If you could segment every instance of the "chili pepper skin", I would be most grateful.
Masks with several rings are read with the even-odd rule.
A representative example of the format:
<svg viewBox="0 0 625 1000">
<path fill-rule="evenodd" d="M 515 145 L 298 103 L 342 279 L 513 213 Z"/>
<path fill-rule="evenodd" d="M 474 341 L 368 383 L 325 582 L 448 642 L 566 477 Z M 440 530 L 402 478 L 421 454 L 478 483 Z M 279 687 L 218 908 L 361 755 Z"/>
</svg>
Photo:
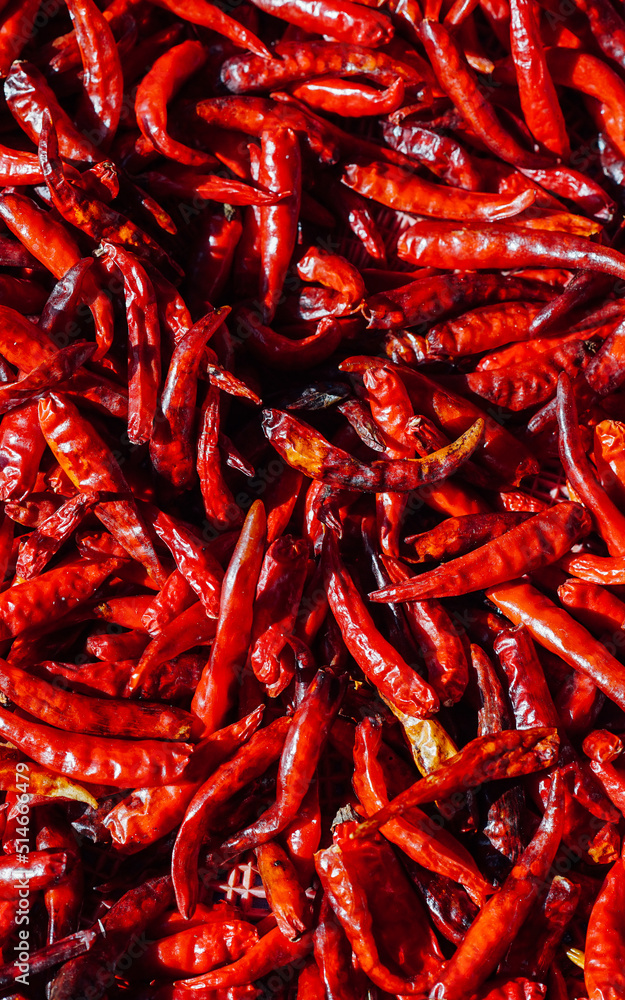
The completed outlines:
<svg viewBox="0 0 625 1000">
<path fill-rule="evenodd" d="M 403 559 L 411 563 L 417 563 L 447 559 L 462 555 L 501 535 L 527 520 L 532 515 L 522 511 L 505 511 L 446 518 L 439 524 L 425 532 L 405 538 L 406 551 L 401 555 Z"/>
<path fill-rule="evenodd" d="M 399 288 L 374 295 L 367 300 L 366 310 L 369 326 L 374 329 L 399 329 L 419 323 L 433 323 L 450 315 L 478 306 L 520 298 L 544 299 L 544 291 L 531 287 L 529 283 L 520 278 L 490 274 L 476 274 L 472 272 L 461 272 L 418 279 Z"/>
<path fill-rule="evenodd" d="M 192 917 L 197 903 L 198 889 L 196 870 L 200 846 L 212 816 L 218 807 L 229 800 L 235 792 L 263 773 L 280 756 L 291 720 L 281 717 L 262 730 L 254 734 L 232 759 L 220 766 L 197 791 L 187 809 L 177 835 L 172 857 L 172 875 L 179 911 L 185 919 Z"/>
<path fill-rule="evenodd" d="M 611 868 L 597 897 L 590 916 L 586 941 L 584 967 L 584 977 L 589 1000 L 603 1000 L 604 997 L 615 996 L 623 989 L 623 976 L 618 957 L 622 943 L 622 927 L 619 915 L 621 911 L 625 881 L 625 874 L 620 857 Z"/>
<path fill-rule="evenodd" d="M 514 527 L 503 535 L 445 565 L 400 584 L 370 594 L 371 599 L 396 601 L 452 596 L 505 582 L 502 578 L 513 579 L 534 568 L 556 561 L 579 539 L 590 531 L 591 525 L 587 512 L 578 504 L 565 502 Z M 519 561 L 515 564 L 515 554 Z"/>
<path fill-rule="evenodd" d="M 420 36 L 441 86 L 486 146 L 503 159 L 518 166 L 539 168 L 548 165 L 541 157 L 523 150 L 501 125 L 491 104 L 480 94 L 475 77 L 465 61 L 460 50 L 445 27 L 431 19 L 425 19 L 420 26 Z"/>
<path fill-rule="evenodd" d="M 221 727 L 232 705 L 239 673 L 245 664 L 252 623 L 252 607 L 257 580 L 260 571 L 266 535 L 266 515 L 261 501 L 256 501 L 249 510 L 223 581 L 217 632 L 210 659 L 203 673 L 194 696 L 191 708 L 205 726 L 207 735 Z"/>
<path fill-rule="evenodd" d="M 562 786 L 560 777 L 556 775 L 553 782 L 548 804 L 541 823 L 534 837 L 512 870 L 499 892 L 495 894 L 483 908 L 445 969 L 444 974 L 433 989 L 433 996 L 455 1000 L 472 995 L 495 968 L 530 909 L 556 855 L 562 832 Z"/>
<path fill-rule="evenodd" d="M 421 266 L 469 268 L 473 269 L 525 267 L 544 265 L 577 268 L 590 266 L 595 270 L 621 277 L 625 276 L 625 258 L 619 253 L 607 247 L 601 247 L 582 237 L 543 230 L 524 232 L 512 226 L 496 223 L 488 225 L 467 223 L 462 229 L 450 222 L 419 222 L 402 234 L 398 242 L 398 253 L 404 259 Z"/>
<path fill-rule="evenodd" d="M 162 54 L 139 84 L 135 100 L 135 111 L 137 122 L 143 134 L 163 156 L 189 166 L 200 166 L 212 162 L 212 156 L 184 145 L 171 137 L 167 128 L 167 104 L 186 81 L 206 63 L 207 52 L 203 45 L 194 40 L 186 40 Z"/>
<path fill-rule="evenodd" d="M 366 115 L 383 114 L 395 111 L 404 100 L 404 84 L 400 77 L 383 91 L 355 82 L 346 81 L 336 77 L 327 76 L 298 84 L 292 90 L 293 95 L 313 108 L 347 117 L 360 117 Z"/>
<path fill-rule="evenodd" d="M 395 82 L 398 75 L 407 84 L 419 84 L 432 79 L 431 72 L 425 61 L 419 60 L 415 53 L 409 65 L 379 51 L 369 49 L 362 45 L 314 41 L 310 42 L 283 42 L 275 46 L 272 59 L 263 59 L 258 56 L 236 56 L 224 62 L 221 72 L 221 80 L 232 93 L 245 93 L 263 90 L 275 90 L 293 82 L 308 78 L 329 75 L 364 75 L 387 86 Z M 416 62 L 419 69 L 413 68 Z"/>
<path fill-rule="evenodd" d="M 532 773 L 543 768 L 553 761 L 557 752 L 559 740 L 555 729 L 546 727 L 519 731 L 511 730 L 476 738 L 429 775 L 399 795 L 370 819 L 360 825 L 352 837 L 359 839 L 369 835 L 395 816 L 416 805 L 446 797 L 460 785 L 465 789 L 478 786 L 487 777 Z"/>
<path fill-rule="evenodd" d="M 296 940 L 311 927 L 312 919 L 311 905 L 298 879 L 293 866 L 286 853 L 277 842 L 271 842 L 256 848 L 256 857 L 260 875 L 272 910 L 275 914 L 278 926 L 284 936 L 292 940 Z"/>
<path fill-rule="evenodd" d="M 579 433 L 576 407 L 572 389 L 568 377 L 563 373 L 559 376 L 557 399 L 557 412 L 559 431 L 559 448 L 561 460 L 568 479 L 579 497 L 590 510 L 612 556 L 619 556 L 625 554 L 625 517 L 616 507 L 596 480 L 589 462 L 586 456 Z"/>
<path fill-rule="evenodd" d="M 324 554 L 326 570 L 326 589 L 331 610 L 340 628 L 346 645 L 367 677 L 391 703 L 410 716 L 426 717 L 437 711 L 439 703 L 438 698 L 432 687 L 417 674 L 399 655 L 377 630 L 363 600 L 341 561 L 334 537 L 329 533 L 324 546 Z"/>
<path fill-rule="evenodd" d="M 0 728 L 7 738 L 35 760 L 67 776 L 126 788 L 135 785 L 168 784 L 182 775 L 189 761 L 192 747 L 184 743 L 161 743 L 152 740 L 132 743 L 115 739 L 107 739 L 75 733 L 69 741 L 64 733 L 50 727 L 24 721 L 0 708 Z"/>
<path fill-rule="evenodd" d="M 90 140 L 82 136 L 74 126 L 69 117 L 59 104 L 52 90 L 41 73 L 31 64 L 21 61 L 13 63 L 4 83 L 5 95 L 9 109 L 31 140 L 37 145 L 45 111 L 50 114 L 59 138 L 59 147 L 62 156 L 70 160 L 89 163 L 97 162 L 100 157 L 96 147 Z"/>
<path fill-rule="evenodd" d="M 305 959 L 312 949 L 312 935 L 308 932 L 300 938 L 298 942 L 292 942 L 283 936 L 278 927 L 271 930 L 240 959 L 236 962 L 199 977 L 180 981 L 177 985 L 185 987 L 187 991 L 196 992 L 202 991 L 202 995 L 206 995 L 204 991 L 228 987 L 245 985 L 266 975 L 273 970 Z"/>
<path fill-rule="evenodd" d="M 497 196 L 434 185 L 397 166 L 385 163 L 375 163 L 365 166 L 349 163 L 344 167 L 343 182 L 364 196 L 396 210 L 440 218 L 502 220 L 517 214 L 530 206 L 534 200 L 533 192 L 527 191 L 508 199 Z"/>
<path fill-rule="evenodd" d="M 193 458 L 190 441 L 196 398 L 196 381 L 204 347 L 230 311 L 226 308 L 208 312 L 176 344 L 160 399 L 160 412 L 150 440 L 150 454 L 154 467 L 176 487 L 181 488 L 189 485 L 193 477 Z"/>
</svg>

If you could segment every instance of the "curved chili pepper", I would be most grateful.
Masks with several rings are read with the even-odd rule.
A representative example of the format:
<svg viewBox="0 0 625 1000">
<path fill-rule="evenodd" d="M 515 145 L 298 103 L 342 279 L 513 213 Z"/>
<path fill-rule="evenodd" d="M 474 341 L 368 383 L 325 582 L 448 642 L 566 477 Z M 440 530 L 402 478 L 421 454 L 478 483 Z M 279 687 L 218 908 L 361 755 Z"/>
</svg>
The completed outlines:
<svg viewBox="0 0 625 1000">
<path fill-rule="evenodd" d="M 202 410 L 202 420 L 197 453 L 197 468 L 205 511 L 209 522 L 221 530 L 228 526 L 237 527 L 242 523 L 242 515 L 223 476 L 219 446 L 220 410 L 220 393 L 214 386 L 210 386 Z"/>
<path fill-rule="evenodd" d="M 60 154 L 68 160 L 91 163 L 96 162 L 101 158 L 95 145 L 75 128 L 68 115 L 61 107 L 52 90 L 41 73 L 29 63 L 21 61 L 12 64 L 4 83 L 5 96 L 11 113 L 31 140 L 38 145 L 44 114 L 48 112 L 58 135 Z"/>
<path fill-rule="evenodd" d="M 417 563 L 447 559 L 462 555 L 501 535 L 527 520 L 531 515 L 524 511 L 505 511 L 446 518 L 439 524 L 425 532 L 405 538 L 405 545 L 408 551 L 403 553 L 402 558 L 406 561 Z"/>
<path fill-rule="evenodd" d="M 153 739 L 188 740 L 193 720 L 189 714 L 180 709 L 151 704 L 139 704 L 121 700 L 93 699 L 65 691 L 8 664 L 2 663 L 0 667 L 0 690 L 18 706 L 26 708 L 33 716 L 60 729 L 87 734 Z"/>
<path fill-rule="evenodd" d="M 467 223 L 462 229 L 449 222 L 418 222 L 402 234 L 398 242 L 398 253 L 400 257 L 422 266 L 472 268 L 470 269 L 528 267 L 540 265 L 558 266 L 574 268 L 586 267 L 625 278 L 625 259 L 619 252 L 595 244 L 585 238 L 546 230 L 523 231 L 513 226 L 477 224 Z"/>
<path fill-rule="evenodd" d="M 481 190 L 484 184 L 476 163 L 464 149 L 452 137 L 438 133 L 412 121 L 398 120 L 401 113 L 391 116 L 390 121 L 383 123 L 383 133 L 385 140 L 391 147 L 423 164 L 436 175 L 454 187 L 476 192 Z"/>
<path fill-rule="evenodd" d="M 276 801 L 251 826 L 221 844 L 220 852 L 226 857 L 267 842 L 285 829 L 294 819 L 308 789 L 318 762 L 320 754 L 341 702 L 343 692 L 329 672 L 318 671 L 296 711 L 288 731 L 281 754 L 276 787 Z"/>
<path fill-rule="evenodd" d="M 597 630 L 600 634 L 617 631 L 625 626 L 625 604 L 615 595 L 606 589 L 595 584 L 573 579 L 569 579 L 558 588 L 558 597 L 565 606 L 571 608 L 584 624 L 592 630 Z"/>
<path fill-rule="evenodd" d="M 229 309 L 225 307 L 208 313 L 185 334 L 176 345 L 170 363 L 165 384 L 161 393 L 160 408 L 156 418 L 156 424 L 150 440 L 150 455 L 155 468 L 174 485 L 180 488 L 188 485 L 193 477 L 193 459 L 189 440 L 194 414 L 197 384 L 197 375 L 201 361 L 204 346 L 229 313 Z"/>
<path fill-rule="evenodd" d="M 625 143 L 623 137 L 623 109 L 622 100 L 624 88 L 620 77 L 602 60 L 588 53 L 560 47 L 547 52 L 548 68 L 555 83 L 571 87 L 598 99 L 601 103 L 599 114 L 606 131 L 622 153 L 625 149 Z"/>
<path fill-rule="evenodd" d="M 44 177 L 54 205 L 63 218 L 96 240 L 118 242 L 132 249 L 139 255 L 161 266 L 176 269 L 168 255 L 151 236 L 131 220 L 103 201 L 96 199 L 68 180 L 58 154 L 55 125 L 49 112 L 46 108 L 43 113 L 39 141 L 39 155 Z"/>
<path fill-rule="evenodd" d="M 411 915 L 413 925 L 422 925 L 417 908 L 417 899 L 392 851 L 379 836 L 355 852 L 347 837 L 338 837 L 335 829 L 335 845 L 316 854 L 316 866 L 326 895 L 348 938 L 360 965 L 372 981 L 382 989 L 403 995 L 421 994 L 428 986 L 440 966 L 440 955 L 429 927 L 423 929 L 430 939 L 425 946 L 426 954 L 419 954 L 419 946 L 406 941 L 403 931 L 396 923 L 400 912 Z M 381 955 L 388 956 L 394 966 L 401 965 L 401 971 L 411 978 L 405 979 L 395 974 Z M 390 922 L 393 897 L 401 903 L 395 913 L 395 927 Z M 353 824 L 346 824 L 345 835 Z"/>
<path fill-rule="evenodd" d="M 152 519 L 152 526 L 157 534 L 170 550 L 180 571 L 202 602 L 208 615 L 215 618 L 219 617 L 219 602 L 223 571 L 217 559 L 213 556 L 209 546 L 201 543 L 199 538 L 187 528 L 159 510 Z"/>
<path fill-rule="evenodd" d="M 587 932 L 584 963 L 584 978 L 589 1000 L 603 1000 L 617 991 L 623 989 L 623 973 L 618 959 L 622 946 L 622 924 L 620 919 L 625 891 L 625 872 L 620 857 L 609 871 L 591 912 Z"/>
<path fill-rule="evenodd" d="M 544 159 L 523 149 L 501 125 L 493 107 L 479 91 L 476 79 L 453 38 L 444 26 L 431 19 L 424 19 L 419 28 L 420 37 L 432 64 L 440 85 L 486 146 L 502 159 L 519 167 L 540 168 L 549 165 Z"/>
<path fill-rule="evenodd" d="M 192 992 L 211 990 L 235 986 L 243 986 L 266 975 L 274 969 L 278 969 L 296 962 L 300 962 L 312 951 L 312 934 L 306 933 L 296 942 L 288 941 L 277 927 L 271 930 L 240 959 L 236 962 L 199 977 L 180 981 L 179 985 Z"/>
<path fill-rule="evenodd" d="M 295 244 L 301 197 L 301 157 L 298 138 L 291 129 L 276 128 L 262 133 L 259 167 L 259 185 L 275 192 L 287 191 L 290 195 L 282 202 L 272 207 L 263 206 L 260 212 L 261 256 L 262 266 L 260 292 L 264 322 L 271 322 L 282 293 L 284 281 Z"/>
<path fill-rule="evenodd" d="M 545 56 L 543 52 L 538 21 L 531 3 L 526 0 L 511 0 L 511 49 L 514 62 L 522 110 L 529 129 L 537 140 L 557 156 L 567 159 L 570 154 L 570 145 L 554 85 L 549 73 Z"/>
<path fill-rule="evenodd" d="M 530 190 L 508 198 L 497 195 L 483 194 L 458 188 L 444 187 L 432 184 L 397 166 L 385 163 L 373 163 L 365 166 L 349 163 L 344 166 L 343 182 L 364 196 L 396 210 L 439 218 L 499 220 L 518 214 L 534 203 L 534 193 Z"/>
<path fill-rule="evenodd" d="M 266 535 L 266 515 L 261 501 L 256 501 L 249 510 L 223 581 L 217 631 L 209 662 L 203 672 L 192 702 L 192 710 L 204 724 L 207 735 L 220 728 L 232 705 L 239 673 L 245 665 L 252 626 L 252 609 L 257 580 L 260 572 Z"/>
<path fill-rule="evenodd" d="M 258 868 L 271 909 L 275 914 L 278 927 L 286 938 L 296 941 L 311 927 L 312 919 L 311 905 L 298 879 L 292 864 L 283 848 L 276 842 L 271 842 L 256 848 L 256 857 Z"/>
<path fill-rule="evenodd" d="M 189 762 L 192 749 L 187 743 L 167 743 L 151 740 L 131 742 L 74 733 L 71 740 L 71 750 L 68 751 L 67 736 L 61 731 L 47 726 L 25 721 L 0 708 L 0 731 L 15 745 L 33 759 L 68 777 L 126 788 L 136 785 L 167 785 L 183 774 Z"/>
<path fill-rule="evenodd" d="M 333 354 L 342 339 L 342 328 L 331 318 L 320 320 L 315 333 L 299 340 L 293 340 L 263 324 L 255 312 L 242 306 L 237 313 L 237 328 L 248 344 L 251 352 L 270 367 L 289 370 L 306 369 L 321 363 Z"/>
<path fill-rule="evenodd" d="M 0 215 L 7 226 L 30 252 L 48 268 L 57 279 L 63 278 L 71 268 L 81 260 L 81 254 L 77 244 L 62 225 L 48 213 L 43 211 L 30 199 L 18 193 L 5 191 L 0 197 Z M 113 312 L 110 300 L 98 287 L 96 279 L 89 272 L 83 279 L 84 291 L 96 324 L 96 337 L 99 347 L 95 357 L 99 359 L 105 354 L 113 341 Z"/>
<path fill-rule="evenodd" d="M 118 49 L 108 21 L 92 0 L 68 0 L 67 6 L 74 26 L 75 35 L 83 65 L 83 96 L 78 113 L 82 126 L 97 145 L 108 149 L 118 127 L 122 107 L 124 83 Z"/>
<path fill-rule="evenodd" d="M 275 46 L 273 55 L 279 58 L 264 59 L 259 56 L 236 56 L 223 63 L 221 71 L 221 80 L 230 91 L 238 94 L 278 88 L 297 81 L 314 77 L 356 75 L 362 75 L 377 81 L 386 86 L 392 85 L 398 76 L 408 85 L 433 81 L 433 75 L 426 63 L 413 53 L 410 65 L 397 60 L 383 52 L 355 44 L 310 41 L 306 42 L 282 42 Z"/>
<path fill-rule="evenodd" d="M 197 645 L 207 645 L 215 636 L 217 626 L 216 619 L 208 617 L 202 602 L 197 601 L 164 626 L 155 639 L 147 646 L 139 662 L 133 661 L 133 667 L 124 692 L 124 696 L 130 696 L 145 683 L 145 693 L 151 692 L 154 679 L 153 674 L 157 667 Z"/>
<path fill-rule="evenodd" d="M 429 870 L 445 875 L 464 885 L 478 904 L 482 904 L 485 896 L 492 888 L 479 872 L 471 856 L 452 834 L 437 824 L 433 824 L 430 817 L 414 806 L 405 817 L 395 817 L 382 827 L 380 832 L 412 859 Z M 389 803 L 382 765 L 379 759 L 382 739 L 381 728 L 374 726 L 371 720 L 365 720 L 357 727 L 354 754 L 355 767 L 353 780 L 355 789 L 367 817 L 372 816 Z"/>
<path fill-rule="evenodd" d="M 541 305 L 520 301 L 485 306 L 466 312 L 457 319 L 448 320 L 431 328 L 426 335 L 428 354 L 436 355 L 448 355 L 452 357 L 475 354 L 514 342 L 528 340 L 533 334 L 531 326 L 533 319 L 540 313 Z"/>
<path fill-rule="evenodd" d="M 168 132 L 167 104 L 190 77 L 205 65 L 208 53 L 200 41 L 186 40 L 165 52 L 154 64 L 139 85 L 135 100 L 135 111 L 137 122 L 143 134 L 162 155 L 177 162 L 192 166 L 202 166 L 213 161 L 212 156 L 190 147 L 173 139 Z"/>
<path fill-rule="evenodd" d="M 365 466 L 340 449 L 333 447 L 313 428 L 280 411 L 264 410 L 263 415 L 263 430 L 271 443 L 290 465 L 315 479 L 320 479 L 327 483 L 346 487 L 360 491 L 402 491 L 415 489 L 420 484 L 439 480 L 453 474 L 470 456 L 481 442 L 484 428 L 483 421 L 479 419 L 451 445 L 421 459 L 377 461 L 370 466 Z"/>
</svg>

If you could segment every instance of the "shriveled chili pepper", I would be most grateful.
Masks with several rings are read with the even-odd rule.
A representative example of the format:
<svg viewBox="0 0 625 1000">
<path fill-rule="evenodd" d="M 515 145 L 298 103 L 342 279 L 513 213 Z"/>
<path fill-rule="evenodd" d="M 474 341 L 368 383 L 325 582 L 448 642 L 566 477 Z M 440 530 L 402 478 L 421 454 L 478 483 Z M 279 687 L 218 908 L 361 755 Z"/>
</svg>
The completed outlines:
<svg viewBox="0 0 625 1000">
<path fill-rule="evenodd" d="M 512 730 L 477 738 L 433 772 L 399 795 L 370 819 L 360 825 L 354 836 L 359 839 L 373 832 L 390 819 L 412 807 L 449 794 L 461 785 L 464 789 L 478 786 L 486 778 L 494 775 L 509 776 L 535 772 L 552 762 L 557 752 L 558 738 L 554 728 L 538 728 L 530 730 L 516 731 Z"/>
<path fill-rule="evenodd" d="M 118 126 L 122 108 L 123 94 L 123 76 L 118 49 L 109 23 L 92 0 L 68 0 L 68 9 L 71 16 L 83 66 L 83 94 L 78 114 L 83 130 L 92 137 L 95 144 L 105 149 L 110 145 Z"/>
<path fill-rule="evenodd" d="M 505 582 L 503 578 L 510 579 L 523 575 L 525 571 L 556 561 L 574 542 L 589 532 L 592 525 L 587 513 L 580 504 L 565 502 L 514 527 L 499 537 L 445 565 L 408 580 L 404 583 L 389 587 L 370 595 L 373 600 L 412 600 L 428 597 L 452 596 Z"/>
<path fill-rule="evenodd" d="M 221 597 L 217 632 L 210 659 L 203 673 L 192 702 L 192 710 L 201 720 L 207 730 L 207 734 L 221 727 L 232 705 L 240 670 L 244 667 L 252 624 L 252 608 L 257 579 L 260 571 L 266 534 L 266 516 L 262 502 L 257 501 L 249 510 L 222 584 Z"/>
<path fill-rule="evenodd" d="M 539 889 L 551 866 L 559 846 L 562 827 L 562 787 L 558 775 L 554 780 L 549 800 L 542 822 L 532 840 L 500 889 L 482 909 L 433 990 L 434 996 L 453 998 L 467 997 L 475 992 L 497 965 L 529 911 Z"/>
<path fill-rule="evenodd" d="M 200 846 L 213 812 L 238 790 L 263 773 L 280 756 L 290 723 L 289 719 L 281 717 L 264 729 L 253 735 L 246 745 L 240 749 L 230 761 L 222 765 L 197 791 L 187 809 L 176 839 L 172 859 L 172 875 L 179 909 L 184 917 L 192 916 L 196 906 L 198 890 L 196 870 Z"/>
</svg>

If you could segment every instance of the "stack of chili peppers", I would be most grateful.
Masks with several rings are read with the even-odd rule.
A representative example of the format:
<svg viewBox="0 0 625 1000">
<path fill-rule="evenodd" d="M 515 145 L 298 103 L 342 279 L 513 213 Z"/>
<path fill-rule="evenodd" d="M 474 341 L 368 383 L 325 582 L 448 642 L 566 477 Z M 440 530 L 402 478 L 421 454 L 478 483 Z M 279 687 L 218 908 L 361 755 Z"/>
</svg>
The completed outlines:
<svg viewBox="0 0 625 1000">
<path fill-rule="evenodd" d="M 619 1000 L 624 997 L 625 665 L 625 20 L 612 0 L 255 0 L 219 6 L 200 0 L 0 0 L 0 69 L 4 92 L 0 154 L 0 777 L 0 994 L 28 1000 L 253 1000 L 383 1000 L 413 996 L 442 1000 Z M 237 905 L 236 873 L 256 878 L 261 908 Z"/>
</svg>

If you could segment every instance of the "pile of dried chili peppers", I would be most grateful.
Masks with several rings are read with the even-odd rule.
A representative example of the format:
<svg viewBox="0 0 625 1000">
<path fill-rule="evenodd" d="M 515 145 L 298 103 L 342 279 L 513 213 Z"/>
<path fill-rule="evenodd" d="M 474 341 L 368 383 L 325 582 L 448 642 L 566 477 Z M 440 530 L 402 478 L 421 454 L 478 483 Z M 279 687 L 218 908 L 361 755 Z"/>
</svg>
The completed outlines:
<svg viewBox="0 0 625 1000">
<path fill-rule="evenodd" d="M 148 0 L 0 0 L 0 609 L 0 996 L 21 1000 L 562 1000 L 625 999 L 625 336 L 625 19 L 617 0 Z"/>
</svg>

